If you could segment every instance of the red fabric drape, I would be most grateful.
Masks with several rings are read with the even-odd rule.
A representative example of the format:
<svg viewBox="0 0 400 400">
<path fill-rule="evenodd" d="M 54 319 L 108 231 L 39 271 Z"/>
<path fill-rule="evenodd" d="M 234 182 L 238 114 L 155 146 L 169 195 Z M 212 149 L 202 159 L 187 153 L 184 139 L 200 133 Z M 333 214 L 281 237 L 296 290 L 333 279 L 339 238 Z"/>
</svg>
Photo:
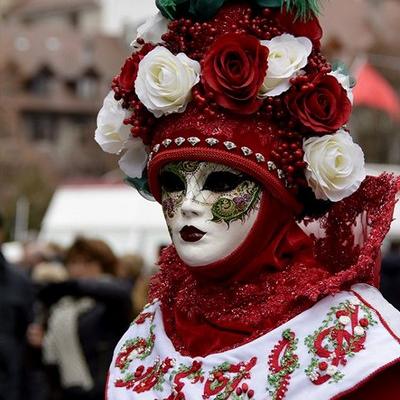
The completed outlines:
<svg viewBox="0 0 400 400">
<path fill-rule="evenodd" d="M 352 284 L 362 282 L 376 285 L 377 261 L 381 244 L 388 230 L 392 219 L 396 193 L 398 189 L 398 179 L 386 174 L 376 178 L 368 177 L 354 195 L 334 205 L 327 215 L 319 222 L 326 235 L 312 241 L 297 225 L 287 208 L 268 192 L 264 193 L 258 217 L 249 235 L 241 246 L 230 256 L 212 265 L 201 268 L 190 268 L 180 260 L 173 246 L 164 251 L 160 261 L 160 272 L 153 280 L 149 298 L 160 298 L 166 332 L 179 352 L 194 356 L 220 352 L 250 341 L 284 323 L 316 303 L 321 298 L 349 288 Z M 359 215 L 366 215 L 367 226 L 363 231 L 364 238 L 361 242 L 355 240 L 353 230 Z"/>
<path fill-rule="evenodd" d="M 191 268 L 183 264 L 172 247 L 163 254 L 161 261 L 161 272 L 158 279 L 153 282 L 153 297 L 161 298 L 164 321 L 167 333 L 177 348 L 182 352 L 192 356 L 205 355 L 238 345 L 274 328 L 309 307 L 312 303 L 299 298 L 299 292 L 330 275 L 314 259 L 312 251 L 312 241 L 296 224 L 292 214 L 274 197 L 267 192 L 263 194 L 258 217 L 249 235 L 236 251 L 226 258 L 208 266 Z"/>
</svg>

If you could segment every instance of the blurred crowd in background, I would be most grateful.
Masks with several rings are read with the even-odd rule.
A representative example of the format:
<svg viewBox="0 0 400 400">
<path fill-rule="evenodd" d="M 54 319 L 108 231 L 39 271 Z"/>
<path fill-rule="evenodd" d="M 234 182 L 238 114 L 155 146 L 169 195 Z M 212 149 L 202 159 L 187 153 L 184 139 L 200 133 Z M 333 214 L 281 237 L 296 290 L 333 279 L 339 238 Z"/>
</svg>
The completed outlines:
<svg viewBox="0 0 400 400">
<path fill-rule="evenodd" d="M 64 249 L 54 244 L 26 243 L 24 247 L 24 259 L 18 264 L 9 264 L 0 251 L 0 400 L 103 400 L 108 368 L 112 359 L 113 350 L 122 335 L 147 302 L 147 294 L 151 269 L 146 269 L 141 256 L 133 254 L 117 258 L 109 246 L 103 240 L 77 237 L 69 248 Z M 400 310 L 400 244 L 393 242 L 383 259 L 381 288 L 386 298 Z M 4 221 L 0 216 L 0 245 L 3 232 Z"/>
<path fill-rule="evenodd" d="M 142 204 L 118 185 L 124 179 L 116 167 L 116 158 L 102 152 L 93 139 L 97 113 L 110 87 L 110 82 L 132 49 L 128 45 L 135 39 L 137 27 L 156 10 L 153 0 L 1 0 L 0 8 L 0 208 L 7 220 L 0 219 L 0 243 L 7 241 L 20 247 L 18 260 L 7 262 L 0 250 L 0 400 L 102 400 L 108 366 L 116 343 L 145 303 L 148 284 L 152 269 L 151 261 L 169 236 L 156 205 Z M 337 0 L 325 2 L 321 23 L 325 32 L 323 48 L 330 61 L 343 60 L 358 83 L 354 99 L 354 111 L 350 125 L 356 141 L 363 147 L 370 172 L 393 171 L 400 175 L 400 0 Z M 400 212 L 393 225 L 382 265 L 382 291 L 389 301 L 400 309 Z M 130 249 L 141 250 L 141 255 L 129 254 Z M 58 243 L 39 242 L 38 237 Z M 69 243 L 73 244 L 61 249 L 60 243 Z M 101 233 L 106 242 L 97 239 Z"/>
<path fill-rule="evenodd" d="M 149 277 L 142 258 L 134 254 L 118 258 L 104 241 L 78 236 L 69 248 L 65 249 L 53 244 L 25 243 L 23 260 L 17 265 L 8 264 L 0 250 L 0 400 L 103 400 L 105 383 L 114 348 L 122 335 L 146 303 Z M 0 244 L 4 222 L 0 217 Z"/>
</svg>

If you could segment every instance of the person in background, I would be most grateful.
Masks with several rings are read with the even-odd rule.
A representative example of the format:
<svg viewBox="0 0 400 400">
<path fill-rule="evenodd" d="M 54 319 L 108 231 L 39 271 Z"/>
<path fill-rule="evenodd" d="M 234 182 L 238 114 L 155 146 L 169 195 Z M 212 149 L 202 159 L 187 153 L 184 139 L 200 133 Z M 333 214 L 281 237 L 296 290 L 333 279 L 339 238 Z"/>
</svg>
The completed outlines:
<svg viewBox="0 0 400 400">
<path fill-rule="evenodd" d="M 381 291 L 384 297 L 395 307 L 400 310 L 400 241 L 395 241 L 391 243 L 390 248 L 387 254 L 383 257 L 382 261 L 381 284 Z"/>
<path fill-rule="evenodd" d="M 143 257 L 138 254 L 126 254 L 119 259 L 118 270 L 118 277 L 125 279 L 134 284 L 140 275 L 144 266 L 144 261 Z"/>
<path fill-rule="evenodd" d="M 25 399 L 23 389 L 26 389 L 24 385 L 24 365 L 26 346 L 26 333 L 28 326 L 32 319 L 33 290 L 29 281 L 20 271 L 8 264 L 1 251 L 1 245 L 3 241 L 4 233 L 4 220 L 0 214 L 0 400 L 20 400 Z"/>
<path fill-rule="evenodd" d="M 145 271 L 144 265 L 145 265 L 143 257 L 138 254 L 128 254 L 119 258 L 118 275 L 121 279 L 126 280 L 131 286 L 131 300 L 133 308 L 134 315 L 137 316 L 147 301 L 147 293 L 148 279 L 146 279 L 146 284 L 144 285 L 142 284 L 143 280 L 143 276 Z"/>
<path fill-rule="evenodd" d="M 101 240 L 78 237 L 66 254 L 65 263 L 69 277 L 67 281 L 48 285 L 39 292 L 39 299 L 51 309 L 47 330 L 43 342 L 43 355 L 45 363 L 49 366 L 49 375 L 55 392 L 55 385 L 59 386 L 60 397 L 64 400 L 103 400 L 107 369 L 111 361 L 113 350 L 121 334 L 132 320 L 132 309 L 130 297 L 130 285 L 125 281 L 115 278 L 118 262 L 110 247 Z"/>
<path fill-rule="evenodd" d="M 136 314 L 139 314 L 148 302 L 149 301 L 148 296 L 148 292 L 151 278 L 158 272 L 158 265 L 153 265 L 151 269 L 142 268 L 140 275 L 137 278 L 134 285 L 132 293 L 132 300 L 134 309 Z M 158 253 L 159 257 L 161 253 L 166 246 L 163 244 L 159 246 Z"/>
<path fill-rule="evenodd" d="M 34 308 L 34 320 L 29 326 L 27 334 L 28 343 L 29 343 L 27 360 L 28 378 L 28 389 L 25 400 L 56 400 L 55 396 L 50 392 L 49 383 L 47 378 L 46 369 L 43 360 L 42 353 L 43 339 L 49 315 L 49 310 L 37 299 L 35 299 Z M 65 266 L 60 262 L 53 261 L 51 262 L 41 262 L 32 269 L 31 279 L 35 290 L 35 295 L 44 287 L 52 283 L 64 282 L 69 278 Z"/>
</svg>

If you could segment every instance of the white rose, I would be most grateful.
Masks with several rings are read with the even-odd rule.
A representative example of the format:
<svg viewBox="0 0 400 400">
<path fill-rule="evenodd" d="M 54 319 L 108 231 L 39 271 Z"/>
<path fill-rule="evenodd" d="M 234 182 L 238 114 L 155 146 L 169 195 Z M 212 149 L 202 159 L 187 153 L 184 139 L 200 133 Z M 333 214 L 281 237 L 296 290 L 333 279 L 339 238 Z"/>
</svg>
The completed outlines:
<svg viewBox="0 0 400 400">
<path fill-rule="evenodd" d="M 171 22 L 160 13 L 162 12 L 157 12 L 157 13 L 148 19 L 147 19 L 145 23 L 138 27 L 137 32 L 137 37 L 142 38 L 145 42 L 160 43 L 162 40 L 162 35 L 168 31 L 168 24 Z M 135 45 L 135 40 L 131 45 Z"/>
<path fill-rule="evenodd" d="M 176 56 L 164 47 L 158 46 L 146 55 L 141 61 L 139 65 L 138 74 L 135 84 L 136 93 L 141 102 L 158 118 L 167 114 L 184 112 L 191 98 L 191 89 L 200 81 L 200 63 L 189 58 L 184 53 L 180 53 Z"/>
<path fill-rule="evenodd" d="M 364 336 L 365 332 L 365 329 L 361 326 L 356 326 L 354 329 L 354 334 L 357 336 Z"/>
<path fill-rule="evenodd" d="M 344 74 L 337 70 L 332 72 L 328 75 L 334 76 L 346 91 L 351 104 L 353 104 L 354 97 L 351 86 L 350 82 L 350 78 L 348 75 Z"/>
<path fill-rule="evenodd" d="M 351 321 L 350 317 L 346 316 L 340 316 L 339 318 L 339 322 L 343 325 L 348 325 Z"/>
<path fill-rule="evenodd" d="M 330 365 L 327 369 L 326 371 L 327 375 L 331 376 L 336 375 L 334 374 L 338 371 L 338 367 L 334 366 L 335 365 Z"/>
<path fill-rule="evenodd" d="M 351 135 L 342 129 L 331 135 L 325 135 L 321 137 L 312 137 L 304 141 L 303 145 L 304 155 L 304 161 L 308 164 L 305 173 L 309 185 L 313 190 L 317 199 L 330 200 L 334 202 L 340 201 L 354 193 L 360 186 L 362 182 L 366 177 L 364 155 L 362 149 L 352 141 Z"/>
<path fill-rule="evenodd" d="M 312 43 L 307 37 L 296 37 L 290 34 L 283 34 L 270 40 L 261 41 L 262 45 L 266 46 L 269 50 L 267 75 L 260 90 L 259 97 L 264 98 L 268 96 L 277 96 L 287 91 L 290 87 L 290 79 L 300 72 L 299 71 L 307 65 L 308 58 L 312 50 Z"/>
<path fill-rule="evenodd" d="M 146 149 L 141 139 L 132 137 L 126 144 L 126 151 L 119 161 L 120 168 L 128 177 L 133 178 L 140 178 L 145 167 L 147 162 L 148 156 Z"/>
<path fill-rule="evenodd" d="M 95 140 L 105 152 L 116 154 L 122 151 L 126 142 L 130 136 L 130 128 L 122 122 L 130 115 L 128 111 L 122 108 L 121 101 L 116 101 L 114 97 L 114 92 L 111 90 L 104 100 L 103 105 L 97 116 L 97 128 L 95 132 Z"/>
</svg>

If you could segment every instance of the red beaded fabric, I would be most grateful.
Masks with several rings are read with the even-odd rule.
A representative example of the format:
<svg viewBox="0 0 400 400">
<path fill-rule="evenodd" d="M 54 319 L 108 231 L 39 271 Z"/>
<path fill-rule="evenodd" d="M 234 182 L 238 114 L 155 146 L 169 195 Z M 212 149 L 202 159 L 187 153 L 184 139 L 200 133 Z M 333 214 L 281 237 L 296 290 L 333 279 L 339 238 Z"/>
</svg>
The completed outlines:
<svg viewBox="0 0 400 400">
<path fill-rule="evenodd" d="M 266 247 L 281 260 L 287 260 L 283 265 L 277 265 L 270 256 L 269 261 L 249 270 L 251 262 L 244 263 L 239 273 L 233 276 L 229 275 L 229 265 L 219 266 L 228 275 L 227 279 L 211 279 L 205 270 L 203 279 L 182 263 L 172 246 L 165 250 L 160 261 L 160 271 L 152 281 L 151 298 L 161 300 L 164 321 L 167 333 L 178 351 L 192 356 L 205 355 L 226 350 L 248 342 L 284 323 L 311 306 L 322 298 L 361 282 L 377 285 L 379 272 L 377 265 L 381 244 L 391 223 L 399 181 L 388 174 L 376 178 L 368 177 L 356 193 L 343 201 L 335 204 L 328 214 L 316 222 L 309 219 L 305 223 L 318 222 L 319 237 L 314 237 L 313 243 L 307 244 L 307 239 L 292 226 L 272 248 L 270 242 L 262 248 L 248 246 L 249 253 L 255 259 Z M 292 233 L 296 234 L 296 241 L 305 244 L 299 252 L 299 245 L 287 245 L 287 239 Z M 265 234 L 269 235 L 267 221 L 256 221 L 264 225 Z M 273 207 L 279 207 L 278 202 Z"/>
</svg>

